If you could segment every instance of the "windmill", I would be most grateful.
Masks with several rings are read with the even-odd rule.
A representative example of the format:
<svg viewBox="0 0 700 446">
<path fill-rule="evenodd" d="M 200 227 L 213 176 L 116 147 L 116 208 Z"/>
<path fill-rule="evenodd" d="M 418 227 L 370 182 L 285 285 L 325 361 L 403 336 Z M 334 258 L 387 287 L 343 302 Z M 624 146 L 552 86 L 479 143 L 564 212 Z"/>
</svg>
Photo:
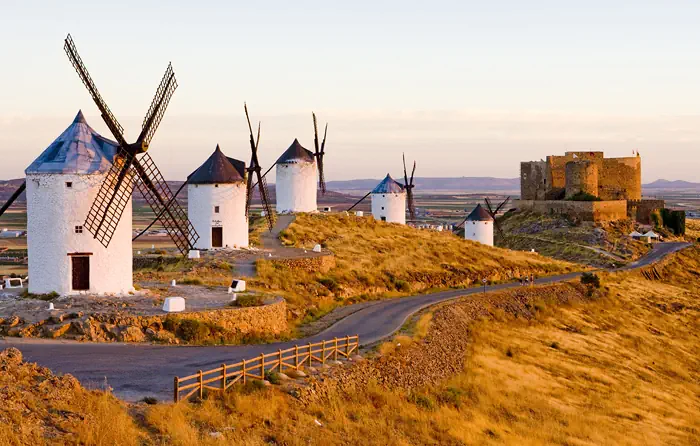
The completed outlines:
<svg viewBox="0 0 700 446">
<path fill-rule="evenodd" d="M 258 158 L 258 151 L 260 136 L 260 122 L 258 123 L 257 138 L 254 138 L 252 127 L 249 116 L 247 106 L 244 102 L 244 108 L 250 133 L 251 159 L 248 169 L 248 173 L 246 193 L 246 216 L 249 216 L 249 211 L 252 199 L 254 189 L 253 178 L 254 173 L 258 182 L 255 184 L 259 187 L 259 191 L 261 198 L 262 205 L 268 225 L 269 230 L 272 231 L 274 224 L 274 215 L 269 204 L 267 184 L 265 178 L 261 173 L 261 167 Z"/>
<path fill-rule="evenodd" d="M 314 127 L 314 137 L 315 151 L 314 155 L 316 159 L 317 163 L 318 172 L 319 178 L 319 187 L 322 194 L 326 194 L 326 187 L 324 175 L 323 164 L 323 158 L 325 154 L 325 148 L 328 124 L 325 125 L 323 140 L 319 149 L 319 143 L 317 121 L 315 113 L 312 112 L 313 121 Z"/>
<path fill-rule="evenodd" d="M 405 180 L 404 187 L 406 191 L 408 208 L 410 217 L 411 220 L 415 220 L 415 209 L 413 191 L 414 185 L 413 181 L 416 167 L 416 162 L 414 161 L 411 175 L 409 180 L 407 173 L 406 165 L 405 154 L 403 154 L 404 180 Z"/>
<path fill-rule="evenodd" d="M 134 143 L 128 143 L 124 136 L 124 130 L 115 117 L 98 91 L 79 54 L 70 33 L 65 40 L 64 49 L 74 67 L 96 104 L 104 121 L 119 145 L 118 152 L 108 173 L 86 218 L 85 227 L 104 247 L 108 247 L 125 208 L 129 201 L 135 184 L 182 254 L 186 255 L 199 238 L 182 207 L 178 203 L 160 171 L 147 152 L 153 137 L 163 117 L 168 104 L 178 85 L 171 64 L 169 64 L 144 119 L 141 132 Z"/>
<path fill-rule="evenodd" d="M 415 160 L 410 178 L 408 177 L 404 154 L 403 159 L 405 184 L 398 183 L 388 174 L 377 186 L 362 197 L 349 208 L 347 210 L 348 213 L 371 195 L 372 197 L 372 213 L 375 219 L 385 221 L 405 224 L 406 200 L 408 197 L 408 209 L 411 219 L 415 219 L 415 211 L 413 193 L 414 184 L 413 181 L 416 165 Z"/>
<path fill-rule="evenodd" d="M 494 208 L 491 201 L 488 197 L 485 198 L 485 202 L 487 209 L 487 211 L 494 221 L 494 225 L 499 236 L 499 237 L 503 238 L 504 234 L 501 227 L 499 222 L 496 217 L 499 211 L 501 211 L 505 205 L 509 202 L 511 196 L 509 196 Z"/>
</svg>

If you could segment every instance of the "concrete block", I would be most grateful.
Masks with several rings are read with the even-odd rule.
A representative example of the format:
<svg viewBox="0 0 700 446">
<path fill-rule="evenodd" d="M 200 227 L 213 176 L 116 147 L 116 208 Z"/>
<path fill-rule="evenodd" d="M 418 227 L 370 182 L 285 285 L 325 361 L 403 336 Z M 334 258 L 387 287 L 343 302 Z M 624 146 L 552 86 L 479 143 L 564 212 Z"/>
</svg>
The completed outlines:
<svg viewBox="0 0 700 446">
<path fill-rule="evenodd" d="M 163 311 L 168 312 L 180 312 L 185 310 L 185 299 L 181 297 L 169 297 L 165 299 L 163 307 Z"/>
<path fill-rule="evenodd" d="M 200 257 L 200 251 L 198 250 L 190 250 L 188 256 L 189 259 L 199 259 Z"/>
<path fill-rule="evenodd" d="M 231 284 L 229 288 L 229 293 L 244 292 L 246 289 L 246 282 L 243 280 L 234 279 Z"/>
<path fill-rule="evenodd" d="M 364 215 L 363 211 L 356 211 L 355 214 L 358 217 L 363 217 Z"/>
<path fill-rule="evenodd" d="M 322 245 L 318 244 L 314 246 L 313 251 L 313 252 L 320 253 L 321 251 L 321 246 Z"/>
</svg>

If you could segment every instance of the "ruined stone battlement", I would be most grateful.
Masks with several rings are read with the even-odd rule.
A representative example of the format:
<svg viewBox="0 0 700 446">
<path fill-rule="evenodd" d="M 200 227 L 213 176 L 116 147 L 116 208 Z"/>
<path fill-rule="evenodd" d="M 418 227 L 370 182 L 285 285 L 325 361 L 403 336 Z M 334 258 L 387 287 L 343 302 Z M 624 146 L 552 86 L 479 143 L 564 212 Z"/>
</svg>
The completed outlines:
<svg viewBox="0 0 700 446">
<path fill-rule="evenodd" d="M 560 200 L 572 197 L 581 191 L 599 198 L 604 201 L 613 200 L 641 200 L 641 160 L 639 156 L 616 158 L 605 158 L 603 152 L 580 152 L 567 152 L 563 155 L 552 155 L 541 161 L 521 162 L 521 200 Z"/>
</svg>

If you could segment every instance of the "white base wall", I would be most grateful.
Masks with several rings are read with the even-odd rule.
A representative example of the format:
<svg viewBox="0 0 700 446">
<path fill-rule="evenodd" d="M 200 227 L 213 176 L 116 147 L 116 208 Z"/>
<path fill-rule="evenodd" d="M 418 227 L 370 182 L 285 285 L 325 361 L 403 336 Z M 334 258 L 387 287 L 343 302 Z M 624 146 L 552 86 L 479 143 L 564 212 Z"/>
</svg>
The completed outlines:
<svg viewBox="0 0 700 446">
<path fill-rule="evenodd" d="M 212 249 L 212 227 L 222 227 L 222 248 L 246 248 L 249 244 L 248 222 L 245 214 L 246 192 L 246 184 L 244 182 L 229 184 L 200 184 L 188 185 L 188 216 L 200 238 L 195 245 L 195 249 Z M 218 205 L 219 213 L 214 211 Z"/>
<path fill-rule="evenodd" d="M 475 241 L 490 246 L 494 246 L 494 237 L 493 221 L 466 221 L 464 226 L 465 234 L 465 239 Z"/>
<path fill-rule="evenodd" d="M 104 178 L 104 174 L 82 175 L 52 174 L 29 174 L 27 178 L 27 228 L 29 287 L 29 293 L 41 294 L 56 292 L 62 295 L 75 294 L 126 294 L 133 291 L 132 266 L 132 204 L 130 200 L 126 207 L 108 248 L 103 247 L 84 227 L 86 216 Z M 89 291 L 74 291 L 72 285 L 72 253 L 89 254 Z M 76 233 L 76 226 L 83 226 L 82 233 Z M 72 186 L 68 188 L 66 182 L 71 182 Z"/>
<path fill-rule="evenodd" d="M 371 194 L 371 209 L 373 217 L 377 220 L 381 220 L 384 218 L 386 222 L 404 224 L 406 223 L 406 193 L 385 193 L 383 194 Z"/>
<path fill-rule="evenodd" d="M 276 165 L 276 213 L 317 212 L 317 170 L 316 163 L 284 163 Z"/>
</svg>

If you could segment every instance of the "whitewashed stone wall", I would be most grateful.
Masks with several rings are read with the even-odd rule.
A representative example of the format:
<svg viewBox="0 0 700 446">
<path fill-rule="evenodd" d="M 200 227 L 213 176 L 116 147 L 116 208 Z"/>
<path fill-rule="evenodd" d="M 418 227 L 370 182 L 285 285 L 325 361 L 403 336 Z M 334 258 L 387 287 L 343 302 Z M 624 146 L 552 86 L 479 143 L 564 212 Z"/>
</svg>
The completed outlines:
<svg viewBox="0 0 700 446">
<path fill-rule="evenodd" d="M 276 212 L 281 213 L 312 212 L 317 211 L 317 169 L 315 161 L 314 163 L 285 163 L 277 164 L 276 169 Z"/>
<path fill-rule="evenodd" d="M 200 237 L 196 245 L 196 249 L 212 249 L 212 227 L 222 227 L 223 241 L 223 247 L 234 248 L 248 247 L 248 222 L 245 215 L 246 191 L 246 183 L 241 182 L 230 184 L 193 184 L 188 185 L 188 216 Z M 215 206 L 219 206 L 219 213 L 215 212 Z"/>
<path fill-rule="evenodd" d="M 494 243 L 493 228 L 493 221 L 478 221 L 466 221 L 464 226 L 465 232 L 465 239 L 475 241 L 492 247 Z"/>
<path fill-rule="evenodd" d="M 387 222 L 405 224 L 406 222 L 406 193 L 376 193 L 371 195 L 371 208 L 373 217 L 377 220 L 381 220 L 384 216 Z"/>
<path fill-rule="evenodd" d="M 103 174 L 84 175 L 52 174 L 28 174 L 27 179 L 27 209 L 29 292 L 40 294 L 54 291 L 63 295 L 80 293 L 72 289 L 72 263 L 70 253 L 90 253 L 90 290 L 83 293 L 98 294 L 125 294 L 133 290 L 132 267 L 132 202 L 127 204 L 108 249 L 103 247 L 84 227 L 86 216 L 104 178 Z M 82 233 L 76 233 L 76 226 L 83 226 Z M 67 187 L 66 182 L 72 182 L 72 187 Z"/>
</svg>

